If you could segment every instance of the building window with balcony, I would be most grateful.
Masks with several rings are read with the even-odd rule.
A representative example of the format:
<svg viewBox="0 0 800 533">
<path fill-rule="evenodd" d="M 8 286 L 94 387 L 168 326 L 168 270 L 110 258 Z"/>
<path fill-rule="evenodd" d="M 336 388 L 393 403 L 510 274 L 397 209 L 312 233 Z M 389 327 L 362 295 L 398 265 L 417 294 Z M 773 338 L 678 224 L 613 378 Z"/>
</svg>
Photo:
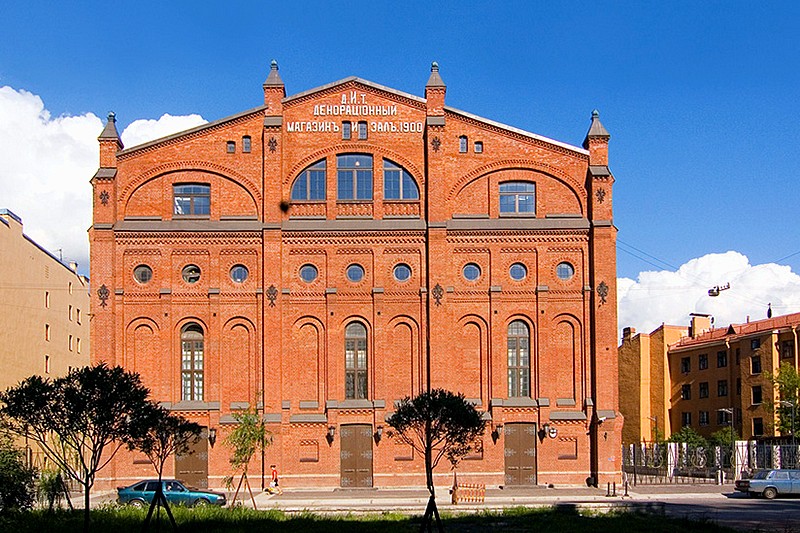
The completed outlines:
<svg viewBox="0 0 800 533">
<path fill-rule="evenodd" d="M 373 178 L 373 160 L 371 155 L 363 154 L 345 154 L 337 156 L 337 182 L 338 200 L 372 200 Z"/>
<path fill-rule="evenodd" d="M 182 401 L 203 401 L 204 395 L 204 332 L 198 324 L 189 324 L 183 328 L 181 335 L 181 361 Z"/>
<path fill-rule="evenodd" d="M 530 397 L 530 341 L 529 328 L 523 321 L 515 320 L 508 327 L 507 347 L 508 355 L 508 397 Z"/>
<path fill-rule="evenodd" d="M 322 201 L 326 199 L 326 161 L 323 159 L 306 168 L 296 179 L 292 188 L 291 199 L 298 201 Z"/>
<path fill-rule="evenodd" d="M 175 215 L 210 215 L 210 185 L 202 184 L 182 184 L 173 186 L 174 212 Z"/>
<path fill-rule="evenodd" d="M 698 369 L 700 370 L 704 370 L 708 368 L 708 355 L 706 354 L 700 354 L 698 360 Z"/>
<path fill-rule="evenodd" d="M 708 398 L 709 396 L 709 383 L 707 382 L 700 382 L 699 385 L 699 389 L 698 394 L 699 398 Z"/>
<path fill-rule="evenodd" d="M 728 381 L 726 380 L 719 380 L 718 383 L 718 391 L 717 393 L 718 397 L 726 397 L 728 394 Z"/>
<path fill-rule="evenodd" d="M 727 367 L 728 362 L 727 359 L 727 352 L 725 351 L 718 351 L 717 354 L 717 368 L 722 368 Z"/>
<path fill-rule="evenodd" d="M 367 334 L 366 328 L 363 324 L 356 322 L 352 322 L 346 327 L 345 334 L 345 399 L 367 399 L 367 383 L 368 357 Z"/>
</svg>

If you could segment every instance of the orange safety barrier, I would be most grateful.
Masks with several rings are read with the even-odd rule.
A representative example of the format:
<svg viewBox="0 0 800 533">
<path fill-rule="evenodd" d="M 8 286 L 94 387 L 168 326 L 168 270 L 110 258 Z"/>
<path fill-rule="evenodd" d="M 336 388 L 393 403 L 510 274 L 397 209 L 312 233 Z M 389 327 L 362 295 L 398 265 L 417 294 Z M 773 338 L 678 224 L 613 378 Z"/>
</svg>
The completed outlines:
<svg viewBox="0 0 800 533">
<path fill-rule="evenodd" d="M 452 496 L 452 503 L 457 504 L 460 502 L 473 502 L 483 503 L 485 500 L 485 493 L 486 491 L 485 484 L 469 483 L 456 483 L 451 490 Z"/>
</svg>

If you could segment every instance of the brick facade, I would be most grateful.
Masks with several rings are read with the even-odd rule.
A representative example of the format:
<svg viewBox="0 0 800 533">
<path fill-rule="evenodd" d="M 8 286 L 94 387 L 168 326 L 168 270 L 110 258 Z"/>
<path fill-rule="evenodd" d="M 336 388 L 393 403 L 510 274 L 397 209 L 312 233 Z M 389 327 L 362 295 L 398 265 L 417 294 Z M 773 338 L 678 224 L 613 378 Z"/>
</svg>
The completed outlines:
<svg viewBox="0 0 800 533">
<path fill-rule="evenodd" d="M 608 134 L 595 114 L 583 148 L 561 143 L 445 106 L 446 88 L 434 64 L 423 99 L 353 77 L 287 97 L 275 63 L 264 85 L 264 106 L 169 137 L 123 150 L 111 115 L 100 140 L 101 166 L 94 178 L 94 223 L 90 231 L 93 291 L 93 360 L 120 364 L 140 373 L 156 399 L 217 433 L 216 444 L 208 448 L 208 484 L 217 487 L 230 472 L 224 440 L 236 409 L 256 400 L 274 436 L 273 444 L 249 471 L 255 476 L 277 463 L 284 486 L 347 486 L 340 459 L 353 429 L 368 427 L 371 435 L 367 483 L 374 486 L 423 485 L 423 460 L 389 438 L 386 420 L 397 400 L 434 386 L 456 390 L 475 402 L 488 422 L 482 451 L 459 466 L 460 478 L 495 485 L 509 484 L 506 434 L 514 427 L 530 432 L 517 452 L 534 456 L 534 470 L 521 482 L 569 484 L 618 479 L 621 426 L 617 388 L 615 236 L 612 216 L 613 178 L 607 167 Z M 509 391 L 509 335 L 522 346 L 529 338 L 529 364 L 516 374 L 529 377 L 530 385 Z M 151 474 L 135 455 L 121 455 L 103 475 L 119 483 Z M 175 187 L 191 183 L 211 192 L 209 209 L 187 214 Z M 182 381 L 182 347 L 188 347 L 187 330 L 202 339 L 186 357 L 203 356 L 203 369 Z M 318 180 L 305 170 L 324 162 L 324 188 Z M 183 280 L 186 265 L 199 267 L 199 279 Z M 245 281 L 233 281 L 232 267 L 247 267 Z M 352 282 L 347 270 L 360 265 L 364 278 Z M 137 281 L 134 270 L 146 265 L 151 279 Z M 339 159 L 344 153 L 371 156 L 371 177 L 368 158 Z M 449 482 L 448 469 L 440 466 L 438 482 Z M 103 286 L 110 294 L 102 306 L 97 292 Z M 351 139 L 345 139 L 343 122 L 352 122 Z M 463 271 L 468 264 L 477 277 L 469 281 Z M 341 199 L 352 183 L 355 199 Z M 359 353 L 366 352 L 366 365 L 358 365 Z M 358 138 L 362 120 L 367 138 Z M 346 369 L 349 348 L 353 370 Z"/>
</svg>

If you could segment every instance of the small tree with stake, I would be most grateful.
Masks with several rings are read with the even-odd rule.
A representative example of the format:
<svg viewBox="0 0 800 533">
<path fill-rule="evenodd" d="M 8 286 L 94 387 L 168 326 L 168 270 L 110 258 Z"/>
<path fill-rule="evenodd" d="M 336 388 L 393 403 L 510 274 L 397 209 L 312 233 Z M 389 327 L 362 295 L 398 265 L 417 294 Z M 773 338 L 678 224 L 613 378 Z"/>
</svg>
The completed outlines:
<svg viewBox="0 0 800 533">
<path fill-rule="evenodd" d="M 233 418 L 238 422 L 235 428 L 225 440 L 226 444 L 232 448 L 232 454 L 229 460 L 234 470 L 241 471 L 239 482 L 231 503 L 235 503 L 240 490 L 244 484 L 250 494 L 254 509 L 256 504 L 247 475 L 249 464 L 252 458 L 258 450 L 263 450 L 272 443 L 270 432 L 266 428 L 265 424 L 254 405 L 249 408 L 233 413 Z"/>
<path fill-rule="evenodd" d="M 485 423 L 473 404 L 467 401 L 463 394 L 458 394 L 442 389 L 434 389 L 412 398 L 407 397 L 400 401 L 395 412 L 387 421 L 400 439 L 425 457 L 426 482 L 430 497 L 421 526 L 421 531 L 431 531 L 432 521 L 435 517 L 438 530 L 444 531 L 435 502 L 435 490 L 432 472 L 444 456 L 455 466 L 459 460 L 476 448 L 485 428 Z"/>
<path fill-rule="evenodd" d="M 0 416 L 6 420 L 9 429 L 16 434 L 25 436 L 37 443 L 49 459 L 62 471 L 82 486 L 84 491 L 84 532 L 90 528 L 90 494 L 97 472 L 111 461 L 120 447 L 135 438 L 137 429 L 143 427 L 136 419 L 150 404 L 148 399 L 149 391 L 142 385 L 138 374 L 127 372 L 120 367 L 110 367 L 103 363 L 95 366 L 75 369 L 64 376 L 51 381 L 37 376 L 31 376 L 0 394 Z"/>
<path fill-rule="evenodd" d="M 198 424 L 188 421 L 182 417 L 171 414 L 166 410 L 151 403 L 136 420 L 139 426 L 135 432 L 136 436 L 127 443 L 129 448 L 138 450 L 145 454 L 154 468 L 158 477 L 158 483 L 156 493 L 151 503 L 147 516 L 143 525 L 143 531 L 148 528 L 155 509 L 163 505 L 174 531 L 178 528 L 169 506 L 168 502 L 163 492 L 163 473 L 166 462 L 172 454 L 186 454 L 200 437 L 201 428 Z"/>
</svg>

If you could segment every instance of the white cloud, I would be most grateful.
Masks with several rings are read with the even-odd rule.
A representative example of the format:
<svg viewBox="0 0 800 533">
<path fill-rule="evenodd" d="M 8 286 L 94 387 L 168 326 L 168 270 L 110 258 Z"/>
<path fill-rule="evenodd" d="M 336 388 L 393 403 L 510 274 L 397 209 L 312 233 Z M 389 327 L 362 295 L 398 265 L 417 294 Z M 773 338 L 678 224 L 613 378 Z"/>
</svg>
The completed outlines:
<svg viewBox="0 0 800 533">
<path fill-rule="evenodd" d="M 174 116 L 167 114 L 163 114 L 158 120 L 148 119 L 141 119 L 133 121 L 121 134 L 121 139 L 125 147 L 128 148 L 203 124 L 207 122 L 199 115 L 195 114 L 184 116 Z"/>
<path fill-rule="evenodd" d="M 65 261 L 76 260 L 82 273 L 88 273 L 88 229 L 91 223 L 91 186 L 89 182 L 99 166 L 98 138 L 105 122 L 92 113 L 76 116 L 61 116 L 53 118 L 40 97 L 24 90 L 17 90 L 7 86 L 0 88 L 0 208 L 7 208 L 23 219 L 24 232 L 41 246 L 58 256 L 60 248 Z M 158 120 L 143 120 L 134 122 L 122 132 L 123 141 L 128 147 L 204 123 L 202 117 L 193 114 L 187 117 L 164 115 Z"/>
<path fill-rule="evenodd" d="M 650 271 L 640 273 L 636 281 L 626 278 L 618 278 L 618 323 L 620 329 L 631 326 L 639 332 L 649 333 L 663 323 L 674 325 L 688 325 L 688 314 L 692 312 L 712 314 L 716 327 L 724 327 L 729 324 L 746 322 L 748 316 L 753 320 L 766 318 L 767 304 L 772 303 L 773 316 L 800 311 L 800 276 L 792 272 L 790 267 L 774 264 L 750 265 L 747 257 L 735 251 L 719 254 L 710 254 L 688 261 L 676 271 Z M 718 297 L 710 297 L 707 290 L 716 286 L 723 286 L 729 282 L 731 288 L 721 291 Z"/>
</svg>

